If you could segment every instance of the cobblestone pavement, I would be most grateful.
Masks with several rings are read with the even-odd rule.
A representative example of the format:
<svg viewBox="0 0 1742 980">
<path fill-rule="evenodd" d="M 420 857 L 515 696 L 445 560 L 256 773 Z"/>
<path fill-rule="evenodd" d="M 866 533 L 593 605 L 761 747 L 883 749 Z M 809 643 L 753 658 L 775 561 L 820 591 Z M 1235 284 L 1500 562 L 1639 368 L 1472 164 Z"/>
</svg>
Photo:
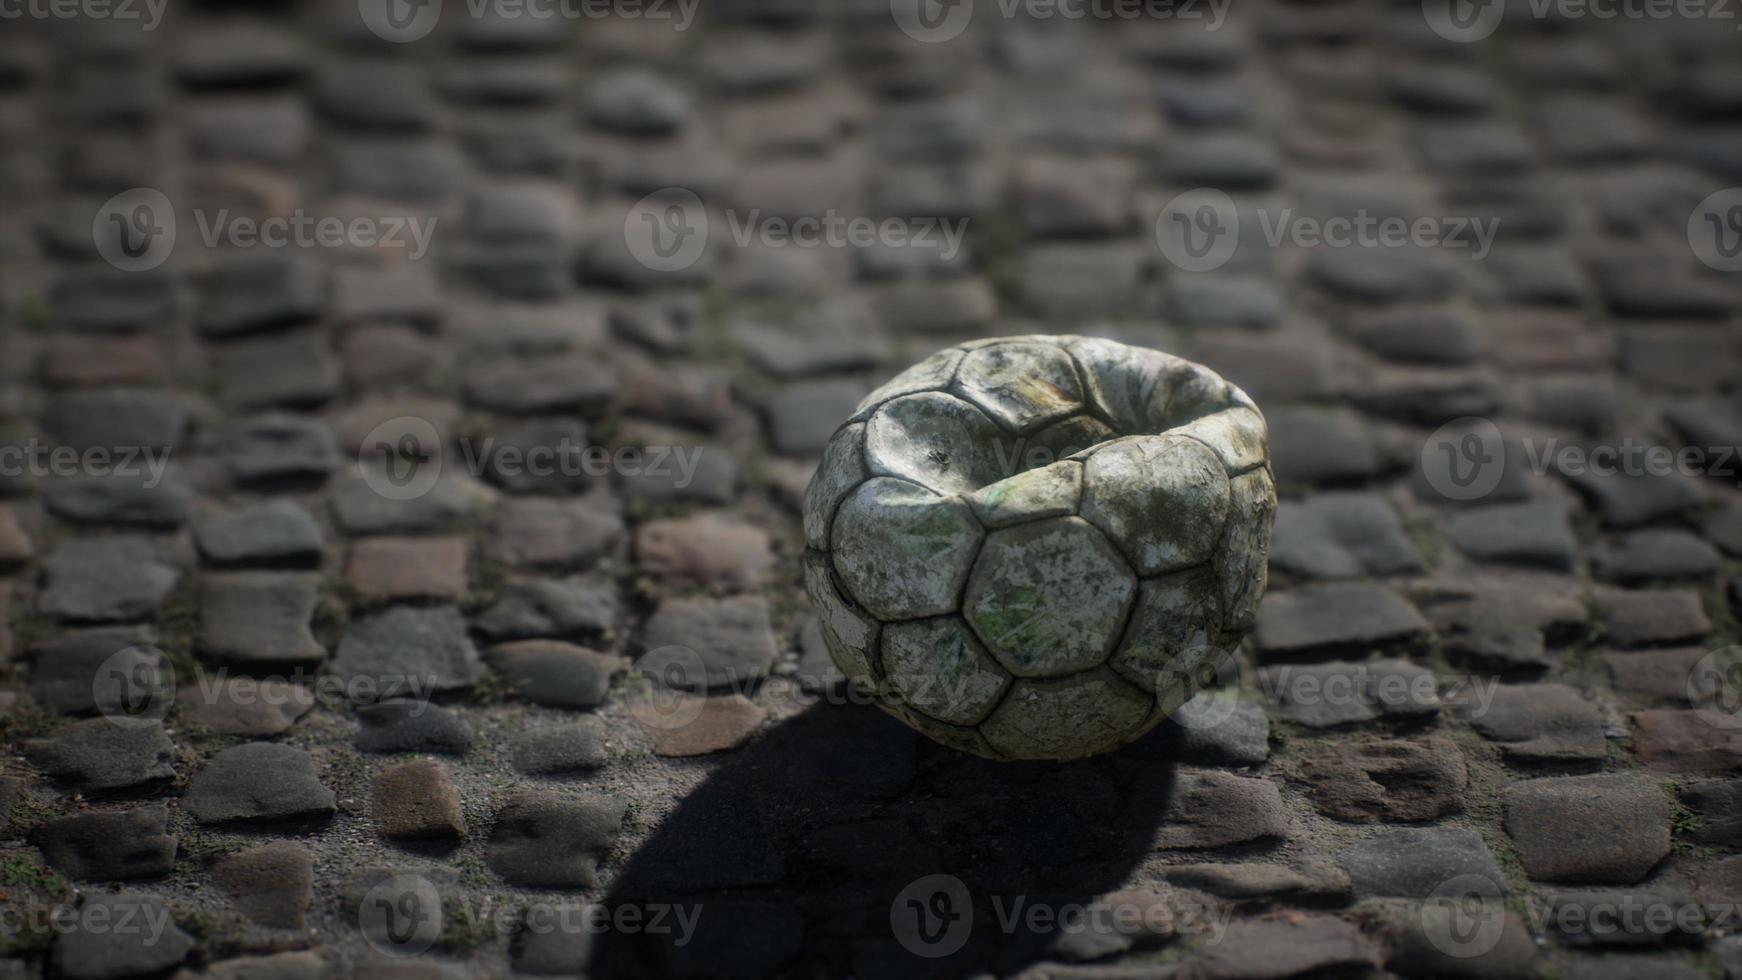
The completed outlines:
<svg viewBox="0 0 1742 980">
<path fill-rule="evenodd" d="M 281 977 L 553 974 L 820 977 L 1742 976 L 1742 697 L 1738 377 L 1742 379 L 1742 40 L 1735 9 L 1634 5 L 1275 2 L 885 4 L 752 0 L 626 4 L 369 0 L 324 8 L 0 0 L 0 638 L 7 759 L 0 777 L 0 975 Z M 968 338 L 1030 332 L 1097 333 L 1194 357 L 1244 386 L 1266 411 L 1281 502 L 1258 626 L 1220 685 L 1136 745 L 1077 764 L 993 764 L 933 744 L 841 691 L 802 589 L 800 495 L 831 430 L 874 385 L 931 351 Z"/>
</svg>

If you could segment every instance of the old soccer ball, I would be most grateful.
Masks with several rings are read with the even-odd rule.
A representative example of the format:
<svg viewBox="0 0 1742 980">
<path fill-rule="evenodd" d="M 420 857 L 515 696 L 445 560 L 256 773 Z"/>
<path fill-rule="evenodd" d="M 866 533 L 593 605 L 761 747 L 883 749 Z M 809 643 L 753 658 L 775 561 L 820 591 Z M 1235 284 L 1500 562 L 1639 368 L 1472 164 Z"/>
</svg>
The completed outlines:
<svg viewBox="0 0 1742 980">
<path fill-rule="evenodd" d="M 881 707 L 941 744 L 996 759 L 1070 759 L 1105 751 L 1133 740 L 1167 717 L 1209 680 L 1251 626 L 1266 580 L 1267 554 L 1276 500 L 1262 415 L 1244 392 L 1198 364 L 1156 351 L 1085 336 L 1022 336 L 971 342 L 933 354 L 871 393 L 833 435 L 805 495 L 806 584 L 834 662 Z"/>
</svg>

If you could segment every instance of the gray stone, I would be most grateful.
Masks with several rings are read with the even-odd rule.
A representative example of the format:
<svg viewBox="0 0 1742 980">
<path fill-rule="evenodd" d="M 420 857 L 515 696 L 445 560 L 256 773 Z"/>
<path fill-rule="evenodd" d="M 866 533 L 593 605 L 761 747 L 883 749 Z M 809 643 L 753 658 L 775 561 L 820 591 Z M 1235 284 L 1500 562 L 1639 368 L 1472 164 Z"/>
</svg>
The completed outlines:
<svg viewBox="0 0 1742 980">
<path fill-rule="evenodd" d="M 1371 721 L 1383 717 L 1408 719 L 1434 716 L 1440 709 L 1436 678 L 1431 671 L 1398 658 L 1357 662 L 1340 661 L 1308 665 L 1287 664 L 1265 668 L 1259 677 L 1264 691 L 1284 720 L 1309 727 L 1320 728 Z"/>
<path fill-rule="evenodd" d="M 126 536 L 78 538 L 61 543 L 42 560 L 46 584 L 38 603 L 43 612 L 71 621 L 104 622 L 142 619 L 152 615 L 174 586 L 180 574 L 148 539 Z"/>
<path fill-rule="evenodd" d="M 211 564 L 223 566 L 287 566 L 302 567 L 319 565 L 325 542 L 323 529 L 305 509 L 290 500 L 274 499 L 227 513 L 202 519 L 195 524 L 194 537 L 202 556 Z"/>
<path fill-rule="evenodd" d="M 510 796 L 500 808 L 484 856 L 491 869 L 513 885 L 529 888 L 594 888 L 598 887 L 597 863 L 620 834 L 627 807 L 622 801 L 601 796 L 562 797 L 523 791 Z"/>
<path fill-rule="evenodd" d="M 183 805 L 202 824 L 281 821 L 328 817 L 335 812 L 335 794 L 318 780 L 314 761 L 306 751 L 292 746 L 274 743 L 250 742 L 221 751 L 190 781 Z"/>
<path fill-rule="evenodd" d="M 1500 744 L 1502 752 L 1509 758 L 1523 762 L 1560 762 L 1576 760 L 1602 760 L 1607 754 L 1602 715 L 1597 705 L 1583 697 L 1576 689 L 1557 683 L 1497 686 L 1492 692 L 1489 705 L 1481 705 L 1479 688 L 1472 692 L 1476 696 L 1459 701 L 1456 708 L 1486 737 Z"/>
<path fill-rule="evenodd" d="M 509 742 L 507 747 L 515 768 L 521 772 L 536 775 L 561 775 L 596 769 L 606 764 L 610 756 L 610 740 L 604 724 L 598 718 L 586 717 L 570 723 L 538 727 L 516 734 Z"/>
<path fill-rule="evenodd" d="M 1266 329 L 1275 325 L 1282 313 L 1282 298 L 1265 280 L 1247 277 L 1197 277 L 1175 280 L 1163 295 L 1163 314 L 1173 323 L 1193 328 L 1232 326 L 1253 329 Z"/>
<path fill-rule="evenodd" d="M 193 503 L 193 490 L 178 476 L 170 472 L 159 479 L 147 474 L 110 474 L 66 477 L 50 481 L 43 487 L 43 504 L 49 512 L 71 523 L 167 529 L 178 527 L 187 520 Z"/>
<path fill-rule="evenodd" d="M 474 625 L 480 635 L 493 642 L 539 639 L 585 639 L 598 637 L 611 631 L 617 616 L 617 603 L 608 585 L 582 580 L 554 580 L 527 578 L 514 578 L 505 583 L 495 601 L 477 615 Z"/>
<path fill-rule="evenodd" d="M 215 271 L 206 283 L 198 316 L 198 329 L 208 337 L 226 337 L 298 324 L 314 319 L 319 315 L 327 294 L 325 274 L 319 266 L 294 257 L 252 255 L 229 260 Z"/>
<path fill-rule="evenodd" d="M 463 754 L 470 746 L 474 737 L 473 729 L 465 720 L 448 708 L 421 700 L 395 699 L 358 707 L 357 714 L 360 725 L 354 744 L 358 751 L 368 753 L 418 753 Z"/>
<path fill-rule="evenodd" d="M 1359 415 L 1344 407 L 1286 406 L 1267 409 L 1265 417 L 1271 432 L 1272 467 L 1279 482 L 1317 485 L 1336 484 L 1366 480 L 1379 474 L 1384 467 L 1377 441 Z"/>
<path fill-rule="evenodd" d="M 1313 252 L 1307 262 L 1307 271 L 1320 285 L 1348 300 L 1374 302 L 1429 301 L 1445 298 L 1457 287 L 1458 276 L 1453 267 L 1433 252 L 1423 249 L 1332 248 Z"/>
<path fill-rule="evenodd" d="M 483 669 L 459 611 L 449 605 L 424 608 L 396 607 L 353 622 L 347 630 L 330 665 L 330 671 L 358 688 L 357 696 L 362 696 L 362 685 L 373 684 L 372 696 L 404 696 L 427 697 L 430 693 L 472 686 L 480 677 Z"/>
<path fill-rule="evenodd" d="M 803 381 L 787 386 L 769 399 L 765 407 L 770 433 L 770 441 L 776 452 L 786 455 L 810 457 L 816 455 L 826 447 L 837 426 L 851 413 L 864 394 L 864 387 L 854 382 L 834 380 Z"/>
<path fill-rule="evenodd" d="M 1567 519 L 1566 508 L 1558 502 L 1542 501 L 1521 504 L 1488 506 L 1458 514 L 1447 525 L 1447 535 L 1459 549 L 1475 559 L 1542 568 L 1557 571 L 1572 571 L 1578 548 Z"/>
<path fill-rule="evenodd" d="M 602 128 L 639 136 L 663 135 L 681 129 L 690 114 L 690 100 L 686 92 L 665 77 L 642 69 L 618 69 L 597 79 L 586 94 L 586 110 L 591 123 Z"/>
<path fill-rule="evenodd" d="M 1635 591 L 1609 589 L 1598 591 L 1596 598 L 1599 612 L 1608 641 L 1619 647 L 1637 647 L 1698 641 L 1712 631 L 1712 623 L 1705 612 L 1698 594 L 1687 590 L 1665 590 Z"/>
<path fill-rule="evenodd" d="M 172 450 L 181 446 L 191 414 L 185 400 L 172 392 L 143 389 L 111 388 L 100 390 L 62 392 L 49 399 L 42 414 L 43 428 L 62 444 L 80 450 L 103 448 L 115 453 L 125 450 Z"/>
<path fill-rule="evenodd" d="M 1487 844 L 1475 831 L 1454 827 L 1388 828 L 1347 848 L 1340 856 L 1340 863 L 1349 874 L 1359 895 L 1424 899 L 1454 879 L 1467 875 L 1486 879 L 1497 891 L 1506 892 L 1509 887 Z"/>
<path fill-rule="evenodd" d="M 124 810 L 91 810 L 53 819 L 40 824 L 31 836 L 49 865 L 75 879 L 87 881 L 113 881 L 155 878 L 167 874 L 173 866 L 177 846 L 176 839 L 166 833 L 167 809 L 161 803 Z"/>
<path fill-rule="evenodd" d="M 1307 975 L 1317 972 L 1355 976 L 1374 970 L 1382 959 L 1382 949 L 1354 925 L 1330 914 L 1293 913 L 1272 917 L 1241 919 L 1231 923 L 1221 942 L 1205 948 L 1189 962 L 1196 974 L 1210 980 L 1232 980 L 1250 978 L 1276 978 Z"/>
<path fill-rule="evenodd" d="M 269 414 L 242 419 L 224 426 L 215 435 L 213 449 L 237 484 L 244 486 L 270 486 L 284 482 L 321 482 L 338 464 L 339 454 L 332 430 L 320 420 L 301 416 Z"/>
<path fill-rule="evenodd" d="M 247 737 L 271 736 L 283 733 L 314 707 L 316 697 L 313 690 L 288 681 L 272 678 L 258 680 L 248 677 L 230 677 L 215 682 L 205 677 L 177 691 L 176 702 L 180 720 L 185 726 L 201 728 L 214 734 Z"/>
<path fill-rule="evenodd" d="M 23 753 L 39 769 L 70 784 L 92 790 L 124 789 L 173 778 L 175 747 L 157 719 L 115 717 L 91 719 L 61 729 L 50 736 L 26 740 Z"/>
<path fill-rule="evenodd" d="M 1696 782 L 1680 788 L 1680 802 L 1701 820 L 1699 825 L 1687 833 L 1688 839 L 1699 846 L 1736 847 L 1742 840 L 1742 780 Z"/>
<path fill-rule="evenodd" d="M 617 390 L 617 375 L 595 355 L 590 353 L 537 358 L 533 360 L 503 359 L 476 366 L 467 371 L 464 386 L 468 399 L 482 407 L 510 415 L 542 415 L 573 414 L 588 418 L 599 416 Z"/>
<path fill-rule="evenodd" d="M 1261 705 L 1239 699 L 1232 693 L 1206 691 L 1198 694 L 1179 707 L 1158 730 L 1171 756 L 1198 765 L 1262 766 L 1269 756 L 1269 722 Z"/>
<path fill-rule="evenodd" d="M 766 676 L 777 655 L 766 602 L 760 597 L 742 596 L 723 599 L 669 599 L 662 602 L 647 622 L 643 639 L 644 653 L 636 662 L 636 670 L 668 680 L 675 677 L 672 686 L 695 692 L 750 684 Z M 701 676 L 694 676 L 693 666 L 701 667 Z"/>
<path fill-rule="evenodd" d="M 1586 496 L 1609 526 L 1627 528 L 1678 515 L 1697 506 L 1701 500 L 1699 492 L 1688 478 L 1673 473 L 1631 472 L 1618 467 L 1615 471 L 1596 472 L 1594 468 L 1574 468 L 1559 454 L 1550 457 L 1551 463 L 1572 486 Z M 1593 447 L 1590 452 L 1594 454 L 1606 447 Z M 1609 446 L 1610 450 L 1620 452 L 1622 447 Z"/>
<path fill-rule="evenodd" d="M 225 404 L 239 410 L 316 407 L 325 403 L 339 391 L 341 371 L 324 334 L 316 329 L 299 329 L 286 333 L 231 342 L 213 348 L 212 358 L 219 399 Z"/>
<path fill-rule="evenodd" d="M 517 695 L 534 703 L 551 707 L 585 709 L 595 708 L 604 701 L 613 675 L 624 666 L 620 658 L 558 641 L 540 640 L 523 640 L 494 646 L 486 653 L 491 665 Z"/>
<path fill-rule="evenodd" d="M 74 630 L 32 647 L 31 697 L 45 708 L 68 715 L 98 711 L 109 717 L 127 715 L 157 717 L 165 710 L 175 682 L 162 652 L 156 647 L 157 635 L 147 626 Z"/>
<path fill-rule="evenodd" d="M 1590 775 L 1541 778 L 1512 783 L 1504 790 L 1505 828 L 1516 845 L 1530 878 L 1543 881 L 1634 883 L 1643 879 L 1670 851 L 1670 801 L 1655 781 L 1638 773 L 1606 773 Z"/>
<path fill-rule="evenodd" d="M 1598 577 L 1608 581 L 1631 584 L 1653 580 L 1708 577 L 1718 570 L 1721 563 L 1717 551 L 1703 540 L 1687 531 L 1672 529 L 1647 529 L 1629 533 L 1618 542 L 1598 549 L 1593 558 L 1593 571 Z"/>
<path fill-rule="evenodd" d="M 305 663 L 325 659 L 326 651 L 312 633 L 311 624 L 319 599 L 319 582 L 316 576 L 267 572 L 238 572 L 206 575 L 202 578 L 200 603 L 201 627 L 196 643 L 201 653 L 212 659 L 241 664 Z"/>
<path fill-rule="evenodd" d="M 105 980 L 162 973 L 182 962 L 195 947 L 195 939 L 175 925 L 170 908 L 160 899 L 139 893 L 127 892 L 112 894 L 92 894 L 85 899 L 69 931 L 56 937 L 51 957 L 57 974 L 76 980 Z M 120 923 L 138 922 L 139 928 L 121 928 Z M 163 926 L 160 934 L 155 926 Z"/>
<path fill-rule="evenodd" d="M 1422 571 L 1424 565 L 1392 508 L 1381 497 L 1365 493 L 1327 493 L 1313 496 L 1300 503 L 1283 502 L 1278 508 L 1270 556 L 1274 566 L 1314 578 L 1342 578 L 1391 575 Z"/>
<path fill-rule="evenodd" d="M 76 330 L 100 333 L 119 333 L 160 324 L 169 318 L 175 307 L 175 281 L 165 269 L 135 272 L 101 268 L 68 273 L 55 284 L 51 298 L 57 319 Z"/>
<path fill-rule="evenodd" d="M 1428 634 L 1428 625 L 1413 605 L 1394 591 L 1377 584 L 1332 584 L 1271 594 L 1260 606 L 1254 632 L 1259 650 L 1266 655 L 1306 656 L 1360 648 L 1407 646 L 1420 642 Z"/>
</svg>

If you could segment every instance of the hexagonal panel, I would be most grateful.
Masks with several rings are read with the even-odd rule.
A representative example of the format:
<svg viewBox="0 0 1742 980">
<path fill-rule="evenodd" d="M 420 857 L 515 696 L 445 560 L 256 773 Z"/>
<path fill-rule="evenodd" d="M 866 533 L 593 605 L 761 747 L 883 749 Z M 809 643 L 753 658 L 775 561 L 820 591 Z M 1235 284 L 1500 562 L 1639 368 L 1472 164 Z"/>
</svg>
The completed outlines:
<svg viewBox="0 0 1742 980">
<path fill-rule="evenodd" d="M 1188 662 L 1181 658 L 1191 650 L 1216 646 L 1220 639 L 1222 619 L 1218 583 L 1211 568 L 1206 567 L 1143 581 L 1129 628 L 1108 663 L 1124 677 L 1154 694 L 1177 679 L 1176 675 Z"/>
<path fill-rule="evenodd" d="M 1071 515 L 1075 512 L 1080 496 L 1082 464 L 1075 462 L 1061 462 L 1037 469 L 1032 469 L 989 485 L 970 495 L 968 500 L 978 518 L 988 527 L 1001 527 L 1047 517 Z"/>
<path fill-rule="evenodd" d="M 941 390 L 949 385 L 964 354 L 960 348 L 951 348 L 933 354 L 904 370 L 866 396 L 860 403 L 851 417 L 851 422 L 867 419 L 878 406 L 899 396 L 925 391 Z"/>
<path fill-rule="evenodd" d="M 1232 480 L 1229 519 L 1215 556 L 1214 569 L 1220 588 L 1225 631 L 1243 631 L 1251 627 L 1267 583 L 1268 554 L 1277 502 L 1273 477 L 1268 467 L 1261 467 Z"/>
<path fill-rule="evenodd" d="M 1012 679 L 989 655 L 957 616 L 888 624 L 883 630 L 882 663 L 885 679 L 907 704 L 928 716 L 952 724 L 970 726 L 980 722 L 996 703 Z"/>
<path fill-rule="evenodd" d="M 989 345 L 968 352 L 958 370 L 954 387 L 1010 431 L 1023 432 L 1078 411 L 1082 406 L 1082 392 L 1073 361 L 1062 348 L 1048 343 L 1014 342 Z"/>
<path fill-rule="evenodd" d="M 1051 518 L 991 532 L 973 568 L 964 602 L 964 615 L 998 662 L 1018 677 L 1052 677 L 1079 671 L 1103 663 L 1120 633 L 1136 590 L 1136 578 L 1117 552 L 1099 532 L 1078 517 Z"/>
<path fill-rule="evenodd" d="M 932 392 L 901 396 L 880 406 L 867 423 L 866 462 L 873 473 L 904 478 L 942 493 L 965 493 L 1001 478 L 997 452 L 1006 436 L 985 414 L 967 402 L 945 393 Z"/>
<path fill-rule="evenodd" d="M 994 750 L 1006 756 L 1028 759 L 1076 759 L 1129 742 L 1146 730 L 1151 720 L 1153 698 L 1104 667 L 1072 676 L 1048 679 L 1018 679 L 1008 694 L 979 729 Z"/>
<path fill-rule="evenodd" d="M 1229 510 L 1229 482 L 1220 460 L 1204 444 L 1189 438 L 1165 435 L 1125 437 L 1103 445 L 1087 458 L 1080 514 L 1114 541 L 1142 577 L 1185 568 L 1207 562 L 1220 538 Z"/>
<path fill-rule="evenodd" d="M 843 502 L 835 518 L 832 534 L 834 568 L 857 603 L 882 621 L 941 615 L 955 611 L 956 601 L 979 546 L 983 532 L 964 502 L 899 479 L 876 477 L 864 483 Z"/>
<path fill-rule="evenodd" d="M 804 557 L 805 583 L 807 594 L 817 612 L 823 638 L 835 664 L 851 682 L 868 686 L 874 682 L 874 665 L 881 624 L 852 607 L 836 586 L 828 555 L 808 550 Z"/>
<path fill-rule="evenodd" d="M 832 436 L 807 487 L 803 505 L 803 527 L 807 545 L 813 549 L 828 550 L 830 545 L 828 538 L 829 526 L 842 499 L 869 475 L 863 460 L 865 427 L 862 423 L 842 427 Z"/>
<path fill-rule="evenodd" d="M 1267 458 L 1267 430 L 1262 416 L 1254 409 L 1237 406 L 1211 414 L 1171 430 L 1169 434 L 1187 436 L 1199 439 L 1215 452 L 1229 475 L 1239 474 L 1263 464 Z"/>
</svg>

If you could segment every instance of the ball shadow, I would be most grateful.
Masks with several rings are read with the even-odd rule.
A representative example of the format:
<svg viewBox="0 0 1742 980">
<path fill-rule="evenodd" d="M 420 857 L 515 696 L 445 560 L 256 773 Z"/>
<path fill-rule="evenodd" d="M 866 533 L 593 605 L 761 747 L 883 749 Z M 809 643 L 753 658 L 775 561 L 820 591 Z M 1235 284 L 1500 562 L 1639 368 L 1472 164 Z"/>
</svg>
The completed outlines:
<svg viewBox="0 0 1742 980">
<path fill-rule="evenodd" d="M 679 804 L 621 870 L 603 903 L 608 907 L 668 905 L 700 910 L 692 934 L 606 931 L 593 939 L 589 977 L 701 976 L 720 977 L 788 976 L 925 977 L 1012 972 L 1046 957 L 1056 937 L 1026 926 L 1008 926 L 1014 909 L 1081 904 L 1123 885 L 1150 850 L 1173 778 L 1168 725 L 1119 752 L 1068 763 L 1002 763 L 983 760 L 936 745 L 872 707 L 823 702 L 772 728 L 733 757 Z M 940 896 L 938 877 L 951 875 L 962 883 L 951 897 Z"/>
</svg>

